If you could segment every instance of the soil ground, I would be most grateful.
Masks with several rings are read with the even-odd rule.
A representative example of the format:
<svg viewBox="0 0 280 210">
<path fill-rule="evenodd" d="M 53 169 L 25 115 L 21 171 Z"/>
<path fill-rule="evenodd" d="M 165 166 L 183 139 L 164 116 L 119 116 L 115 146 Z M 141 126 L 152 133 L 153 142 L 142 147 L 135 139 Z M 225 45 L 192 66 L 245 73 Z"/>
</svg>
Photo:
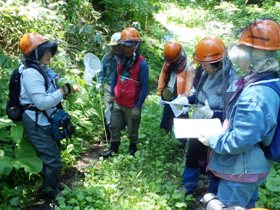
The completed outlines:
<svg viewBox="0 0 280 210">
<path fill-rule="evenodd" d="M 103 148 L 103 144 L 94 144 L 89 151 L 84 154 L 80 157 L 80 159 L 75 166 L 67 168 L 62 175 L 60 181 L 66 185 L 70 187 L 71 187 L 73 183 L 77 180 L 81 180 L 84 176 L 84 168 L 85 168 L 94 161 L 96 162 L 99 159 L 100 153 Z M 50 210 L 54 209 L 54 204 L 50 201 L 44 201 L 38 198 L 38 199 L 35 198 L 36 201 L 34 203 L 23 208 L 23 210 Z"/>
</svg>

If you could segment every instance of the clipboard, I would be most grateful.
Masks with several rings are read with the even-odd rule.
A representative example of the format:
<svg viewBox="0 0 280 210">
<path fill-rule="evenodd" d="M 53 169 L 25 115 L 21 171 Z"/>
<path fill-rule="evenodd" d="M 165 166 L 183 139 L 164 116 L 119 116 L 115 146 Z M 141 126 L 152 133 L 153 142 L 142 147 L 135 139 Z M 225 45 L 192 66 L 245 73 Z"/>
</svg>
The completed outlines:
<svg viewBox="0 0 280 210">
<path fill-rule="evenodd" d="M 216 119 L 190 119 L 174 118 L 174 129 L 175 137 L 178 138 L 199 138 L 203 135 L 205 136 L 218 135 L 222 134 L 223 130 L 222 125 L 219 119 L 215 118 Z"/>
</svg>

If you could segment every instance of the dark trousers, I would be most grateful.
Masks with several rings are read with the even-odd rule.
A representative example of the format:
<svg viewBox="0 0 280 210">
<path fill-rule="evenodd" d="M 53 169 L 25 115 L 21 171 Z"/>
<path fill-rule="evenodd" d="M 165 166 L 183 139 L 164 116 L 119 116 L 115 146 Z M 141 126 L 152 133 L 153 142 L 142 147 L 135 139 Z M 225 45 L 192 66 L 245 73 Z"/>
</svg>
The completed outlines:
<svg viewBox="0 0 280 210">
<path fill-rule="evenodd" d="M 199 181 L 199 176 L 200 172 L 206 173 L 205 172 L 207 171 L 205 171 L 207 164 L 207 157 L 208 147 L 205 146 L 200 142 L 197 139 L 191 138 L 188 143 L 188 149 L 186 157 L 186 164 L 184 169 L 183 176 L 182 184 L 183 184 L 185 188 L 187 193 L 191 193 L 197 188 Z M 217 189 L 218 182 L 211 176 L 210 179 L 209 191 L 215 193 L 216 193 Z"/>
<path fill-rule="evenodd" d="M 58 189 L 58 185 L 60 173 L 62 166 L 60 155 L 60 142 L 54 139 L 52 133 L 50 126 L 44 126 L 36 125 L 36 123 L 24 113 L 22 119 L 24 128 L 28 138 L 30 142 L 35 149 L 39 158 L 43 161 L 43 177 L 44 175 L 43 184 L 43 191 L 51 196 L 56 196 L 59 191 Z"/>
<path fill-rule="evenodd" d="M 188 149 L 186 156 L 186 167 L 193 168 L 200 168 L 204 172 L 207 164 L 207 157 L 208 147 L 202 144 L 201 142 L 194 138 L 191 138 L 190 140 L 189 138 Z"/>
</svg>

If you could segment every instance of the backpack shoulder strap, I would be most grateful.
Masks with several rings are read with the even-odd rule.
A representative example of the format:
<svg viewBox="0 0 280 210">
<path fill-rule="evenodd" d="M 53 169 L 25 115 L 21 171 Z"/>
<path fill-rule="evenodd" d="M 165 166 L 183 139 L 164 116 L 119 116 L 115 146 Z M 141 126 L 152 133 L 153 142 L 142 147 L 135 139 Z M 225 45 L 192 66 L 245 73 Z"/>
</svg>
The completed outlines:
<svg viewBox="0 0 280 210">
<path fill-rule="evenodd" d="M 261 84 L 261 85 L 267 86 L 273 89 L 278 95 L 280 98 L 280 87 L 279 87 L 273 82 L 270 82 Z"/>
<path fill-rule="evenodd" d="M 25 67 L 29 68 L 30 68 L 30 67 L 37 70 L 43 77 L 45 81 L 45 88 L 47 91 L 48 87 L 48 79 L 47 75 L 43 69 L 38 65 L 34 64 L 31 64 Z M 30 110 L 36 111 L 36 128 L 38 124 L 38 114 L 39 110 L 35 107 L 29 107 L 27 108 L 27 107 L 25 108 Z M 44 115 L 45 114 L 49 121 L 50 121 L 50 119 L 46 112 L 47 111 L 43 111 Z M 29 103 L 28 107 L 29 105 L 30 105 Z"/>
<path fill-rule="evenodd" d="M 48 78 L 44 70 L 38 65 L 34 64 L 29 64 L 31 65 L 25 66 L 29 68 L 30 67 L 36 69 L 43 77 L 45 81 L 45 87 L 47 91 L 48 87 Z"/>
</svg>

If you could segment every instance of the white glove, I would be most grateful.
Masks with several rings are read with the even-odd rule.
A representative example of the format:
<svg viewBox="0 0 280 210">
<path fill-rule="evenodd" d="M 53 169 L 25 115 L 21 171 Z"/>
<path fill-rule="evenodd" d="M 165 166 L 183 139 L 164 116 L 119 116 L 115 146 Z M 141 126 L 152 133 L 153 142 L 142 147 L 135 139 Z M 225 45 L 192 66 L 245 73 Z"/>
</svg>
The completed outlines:
<svg viewBox="0 0 280 210">
<path fill-rule="evenodd" d="M 178 95 L 178 97 L 171 102 L 171 103 L 175 105 L 188 106 L 189 104 L 188 98 L 184 95 Z"/>
<path fill-rule="evenodd" d="M 96 85 L 96 89 L 99 90 L 101 88 L 102 84 L 101 83 L 97 83 Z"/>
<path fill-rule="evenodd" d="M 187 114 L 189 110 L 189 107 L 183 107 L 182 110 L 182 114 Z"/>
<path fill-rule="evenodd" d="M 204 135 L 200 135 L 202 136 L 197 139 L 204 145 L 207 146 L 209 146 L 208 139 L 208 137 Z"/>
<path fill-rule="evenodd" d="M 208 102 L 208 100 L 205 100 L 205 106 L 200 108 L 197 108 L 197 111 L 201 113 L 206 119 L 210 119 L 212 118 L 214 113 L 210 108 Z"/>
<path fill-rule="evenodd" d="M 164 101 L 163 101 L 161 96 L 158 96 L 158 104 L 160 105 L 164 105 L 165 104 Z"/>
<path fill-rule="evenodd" d="M 196 93 L 194 92 L 196 91 L 194 87 L 192 87 L 190 91 L 190 96 Z"/>
</svg>

